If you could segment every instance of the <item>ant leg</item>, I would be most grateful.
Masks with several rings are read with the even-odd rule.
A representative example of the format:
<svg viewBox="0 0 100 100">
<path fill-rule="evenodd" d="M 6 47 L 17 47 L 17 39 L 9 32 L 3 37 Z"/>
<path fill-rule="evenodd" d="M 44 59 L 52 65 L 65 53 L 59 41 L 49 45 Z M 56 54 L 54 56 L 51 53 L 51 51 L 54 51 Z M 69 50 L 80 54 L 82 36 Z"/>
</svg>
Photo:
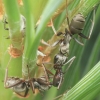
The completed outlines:
<svg viewBox="0 0 100 100">
<path fill-rule="evenodd" d="M 60 40 L 57 41 L 52 44 L 52 47 L 54 47 L 60 43 L 62 41 Z"/>
<path fill-rule="evenodd" d="M 46 71 L 50 74 L 54 76 L 54 75 L 50 70 L 46 69 Z"/>
<path fill-rule="evenodd" d="M 40 42 L 45 45 L 48 46 L 50 46 L 47 42 L 42 39 Z"/>
<path fill-rule="evenodd" d="M 77 43 L 83 46 L 84 44 L 80 42 L 80 41 L 75 38 L 71 36 Z M 70 27 L 69 29 L 70 24 L 69 23 L 69 19 L 67 15 L 67 21 L 69 30 L 69 34 L 73 34 L 70 32 Z M 87 37 L 81 33 L 78 34 L 78 35 L 84 38 L 88 39 L 88 37 Z"/>
<path fill-rule="evenodd" d="M 95 21 L 95 9 L 93 12 L 93 19 L 91 27 L 89 36 L 87 37 L 90 39 L 93 29 Z"/>
<path fill-rule="evenodd" d="M 24 97 L 28 97 L 27 96 L 29 89 L 27 88 L 25 92 L 25 93 Z"/>
<path fill-rule="evenodd" d="M 49 62 L 43 62 L 43 64 L 47 64 L 54 65 L 53 63 Z"/>
<path fill-rule="evenodd" d="M 69 19 L 67 15 L 67 19 L 68 27 L 68 29 L 70 24 L 69 23 Z"/>
<path fill-rule="evenodd" d="M 68 29 L 69 34 L 72 34 L 70 30 L 70 25 L 69 21 L 68 12 L 65 13 L 67 13 L 67 17 Z"/>
<path fill-rule="evenodd" d="M 23 82 L 25 81 L 20 80 L 17 82 L 11 85 L 6 86 L 8 85 L 6 85 L 8 77 L 8 68 L 6 68 L 5 76 L 4 83 L 4 87 L 6 88 L 10 88 L 15 86 Z"/>
<path fill-rule="evenodd" d="M 43 44 L 46 46 L 56 47 L 55 46 L 62 40 L 59 40 L 55 42 L 51 45 L 47 43 L 47 42 L 42 39 L 41 42 Z"/>
<path fill-rule="evenodd" d="M 90 38 L 81 33 L 78 33 L 79 36 L 86 39 L 88 39 Z"/>
<path fill-rule="evenodd" d="M 8 76 L 8 68 L 6 68 L 5 76 L 4 83 L 4 87 L 7 88 L 6 84 Z"/>
<path fill-rule="evenodd" d="M 77 40 L 76 38 L 72 37 L 72 35 L 71 35 L 71 39 L 72 38 L 79 44 L 83 46 L 84 44 Z M 68 27 L 70 30 L 69 25 L 70 27 L 68 15 L 67 17 Z M 73 33 L 71 33 L 69 29 L 69 34 L 72 34 Z M 82 35 L 83 35 L 83 34 L 82 33 Z"/>
<path fill-rule="evenodd" d="M 63 76 L 61 76 L 59 84 L 57 88 L 58 90 L 60 88 L 63 78 Z M 63 73 L 62 72 L 62 74 L 63 74 Z"/>
<path fill-rule="evenodd" d="M 62 94 L 54 98 L 53 100 L 57 100 L 62 97 L 69 91 L 69 89 L 67 90 Z M 60 99 L 60 100 L 61 100 L 62 99 Z"/>
<path fill-rule="evenodd" d="M 42 52 L 38 50 L 37 52 L 37 56 L 39 56 L 39 55 L 43 57 L 46 56 L 46 55 L 42 53 Z"/>
<path fill-rule="evenodd" d="M 62 94 L 58 96 L 53 99 L 54 100 L 59 100 L 57 99 L 61 97 L 65 94 Z"/>
<path fill-rule="evenodd" d="M 90 30 L 89 36 L 88 37 L 81 33 L 77 34 L 80 36 L 86 39 L 90 39 L 93 29 L 95 20 L 95 10 L 93 10 L 93 22 L 91 19 L 92 24 Z"/>
<path fill-rule="evenodd" d="M 35 90 L 33 81 L 31 79 L 30 84 L 31 88 L 32 86 L 32 92 L 35 93 Z M 27 92 L 28 92 L 28 91 L 27 90 Z M 27 94 L 27 93 L 26 92 L 26 94 Z"/>
<path fill-rule="evenodd" d="M 81 38 L 78 34 L 79 40 L 80 38 L 81 43 L 83 43 L 82 36 Z"/>
<path fill-rule="evenodd" d="M 27 64 L 28 72 L 28 79 L 29 81 L 31 89 L 32 87 L 32 92 L 35 93 L 34 83 L 30 78 L 29 72 L 29 68 Z M 28 90 L 27 91 L 28 93 Z"/>
<path fill-rule="evenodd" d="M 5 74 L 4 83 L 4 87 L 7 88 L 8 88 L 6 85 L 6 84 L 8 77 L 8 67 L 12 57 L 10 57 L 10 58 L 7 65 Z"/>
<path fill-rule="evenodd" d="M 72 39 L 73 39 L 79 44 L 83 46 L 84 44 L 77 40 L 76 38 L 72 37 Z"/>
<path fill-rule="evenodd" d="M 62 73 L 65 74 L 68 70 L 76 57 L 75 56 L 73 57 L 68 61 L 63 65 L 65 65 L 69 63 L 70 63 L 66 70 L 64 70 L 66 71 Z"/>
<path fill-rule="evenodd" d="M 29 90 L 26 90 L 25 94 L 23 95 L 17 92 L 15 92 L 16 95 L 21 98 L 26 98 L 30 96 L 27 94 Z"/>
<path fill-rule="evenodd" d="M 52 29 L 55 34 L 56 36 L 57 34 L 57 33 L 52 20 L 51 18 L 51 25 Z"/>
<path fill-rule="evenodd" d="M 49 78 L 45 67 L 43 63 L 42 66 L 45 74 L 46 80 L 48 83 L 49 85 Z"/>
</svg>

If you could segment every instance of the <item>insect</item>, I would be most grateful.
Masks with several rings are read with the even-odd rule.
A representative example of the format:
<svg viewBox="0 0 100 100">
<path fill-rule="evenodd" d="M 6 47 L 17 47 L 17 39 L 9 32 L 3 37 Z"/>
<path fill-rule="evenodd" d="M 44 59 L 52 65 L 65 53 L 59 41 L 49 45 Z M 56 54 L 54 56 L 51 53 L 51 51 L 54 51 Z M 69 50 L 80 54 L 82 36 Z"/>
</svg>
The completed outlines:
<svg viewBox="0 0 100 100">
<path fill-rule="evenodd" d="M 28 97 L 28 93 L 30 88 L 29 80 L 27 81 L 23 79 L 19 78 L 12 77 L 8 77 L 8 68 L 6 68 L 5 76 L 4 85 L 5 88 L 11 88 L 18 96 L 23 97 Z M 31 89 L 33 90 L 35 89 Z M 31 86 L 32 86 L 32 85 L 31 84 Z M 33 92 L 34 92 L 35 91 L 33 91 Z"/>
<path fill-rule="evenodd" d="M 58 36 L 63 35 L 64 37 L 64 39 L 65 41 L 65 37 L 67 37 L 68 33 L 70 35 L 68 36 L 71 41 L 71 39 L 74 39 L 78 44 L 83 45 L 84 45 L 84 44 L 74 37 L 73 37 L 76 33 L 79 37 L 80 35 L 80 39 L 81 38 L 89 39 L 91 35 L 93 28 L 94 24 L 92 21 L 91 31 L 88 37 L 83 34 L 82 35 L 82 31 L 84 27 L 85 23 L 85 19 L 83 15 L 79 13 L 75 16 L 74 16 L 72 20 L 71 19 L 71 23 L 69 23 L 69 21 L 68 17 L 66 18 L 68 23 L 68 29 L 67 29 L 65 24 L 65 28 L 64 32 L 58 30 L 58 32 L 56 32 L 57 34 L 56 35 Z M 63 23 L 61 27 L 64 27 Z M 53 32 L 55 33 L 55 31 Z M 62 40 L 58 40 L 60 41 Z M 55 45 L 56 44 L 57 44 L 56 42 Z M 64 21 L 64 23 L 65 23 L 65 22 Z M 67 38 L 66 39 L 69 39 Z M 59 41 L 56 41 L 57 42 Z"/>
<path fill-rule="evenodd" d="M 34 88 L 39 90 L 41 93 L 45 91 L 50 89 L 52 85 L 50 84 L 48 84 L 48 83 L 44 77 L 40 77 L 42 78 L 34 78 Z"/>
<path fill-rule="evenodd" d="M 55 32 L 55 31 L 53 32 L 57 34 L 54 35 L 58 36 L 62 35 L 60 34 L 64 35 L 64 36 L 69 34 L 71 38 L 75 40 L 78 44 L 83 45 L 85 45 L 83 43 L 74 37 L 72 37 L 76 34 L 81 38 L 87 39 L 91 39 L 90 38 L 94 25 L 94 19 L 95 15 L 95 11 L 94 9 L 93 15 L 93 19 L 92 24 L 90 30 L 89 36 L 84 36 L 86 35 L 82 34 L 82 30 L 84 29 L 85 21 L 85 17 L 80 13 L 76 14 L 72 19 L 70 23 L 69 24 L 69 19 L 67 16 L 66 18 L 64 22 L 63 22 L 59 30 Z M 68 22 L 68 29 L 65 24 L 67 24 Z M 65 29 L 63 31 L 61 30 L 60 29 Z"/>
<path fill-rule="evenodd" d="M 53 86 L 57 87 L 59 89 L 64 78 L 63 77 L 65 73 L 68 71 L 69 68 L 69 69 L 73 61 L 74 61 L 75 58 L 75 56 L 73 57 L 71 59 L 67 61 L 67 59 L 65 60 L 65 59 L 63 59 L 63 63 L 62 63 L 62 59 L 61 59 L 62 57 L 60 59 L 55 59 L 56 61 L 55 61 L 56 63 L 54 63 L 54 68 L 56 70 L 56 72 L 53 78 L 53 83 L 52 84 L 53 84 Z M 67 68 L 64 72 L 62 71 L 62 66 L 63 66 L 69 63 L 70 63 L 69 66 Z M 67 61 L 67 62 L 66 61 Z"/>
<path fill-rule="evenodd" d="M 52 72 L 49 71 L 49 70 L 46 70 L 50 74 L 53 75 L 53 79 L 52 82 L 50 84 L 53 85 L 54 87 L 57 87 L 59 89 L 62 83 L 64 78 L 63 77 L 64 77 L 64 75 L 68 70 L 70 67 L 75 58 L 76 58 L 75 56 L 70 59 L 69 60 L 68 59 L 66 59 L 66 56 L 61 54 L 58 54 L 54 57 L 54 64 L 53 67 L 56 72 L 55 72 L 55 74 L 52 74 Z M 63 73 L 62 68 L 65 65 L 69 63 L 69 65 L 67 68 Z M 63 57 L 63 56 L 65 56 Z M 68 61 L 67 60 L 68 60 Z"/>
<path fill-rule="evenodd" d="M 34 78 L 30 78 L 30 77 L 27 79 L 12 77 L 8 77 L 8 68 L 6 68 L 5 78 L 4 82 L 4 86 L 5 88 L 9 88 L 13 90 L 15 93 L 16 94 L 20 97 L 21 97 L 25 98 L 29 96 L 29 93 L 28 93 L 31 87 L 33 93 L 35 93 L 35 89 L 38 89 L 41 93 L 49 89 L 52 85 L 49 84 L 48 86 L 48 83 L 45 78 L 46 77 Z"/>
<path fill-rule="evenodd" d="M 57 53 L 54 57 L 54 58 L 53 62 L 54 60 L 53 65 L 54 63 L 53 67 L 56 72 L 55 73 L 53 77 L 53 80 L 52 85 L 58 88 L 59 89 L 63 80 L 64 74 L 65 73 L 66 73 L 68 69 L 67 68 L 65 72 L 62 71 L 62 67 L 67 64 L 70 63 L 68 67 L 69 68 L 74 60 L 75 58 L 75 56 L 73 57 L 68 61 L 69 51 L 69 47 L 71 38 L 69 34 L 64 34 L 64 38 L 59 40 L 60 41 L 55 41 L 57 42 L 53 44 L 53 46 L 57 45 L 59 42 L 60 47 L 59 48 L 59 53 Z"/>
<path fill-rule="evenodd" d="M 60 53 L 59 52 L 56 56 L 55 54 L 54 61 L 54 67 L 53 65 L 54 69 L 58 69 L 62 68 L 62 67 L 66 62 L 68 58 L 66 58 L 68 57 Z"/>
</svg>

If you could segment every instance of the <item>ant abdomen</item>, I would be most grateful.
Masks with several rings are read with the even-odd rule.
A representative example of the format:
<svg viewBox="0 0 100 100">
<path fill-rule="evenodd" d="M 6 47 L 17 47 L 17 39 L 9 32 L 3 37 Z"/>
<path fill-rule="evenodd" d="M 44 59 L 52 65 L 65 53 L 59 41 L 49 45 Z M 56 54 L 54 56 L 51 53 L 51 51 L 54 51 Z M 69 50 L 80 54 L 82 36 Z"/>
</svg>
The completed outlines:
<svg viewBox="0 0 100 100">
<path fill-rule="evenodd" d="M 69 26 L 70 30 L 73 36 L 75 34 L 81 33 L 82 29 L 83 30 L 85 22 L 85 19 L 83 15 L 79 13 L 78 15 L 77 13 L 76 17 L 75 15 L 71 22 Z"/>
<path fill-rule="evenodd" d="M 63 81 L 61 79 L 62 75 L 61 70 L 56 70 L 56 72 L 53 79 L 53 86 L 58 87 L 58 86 L 60 82 L 60 80 Z"/>
</svg>

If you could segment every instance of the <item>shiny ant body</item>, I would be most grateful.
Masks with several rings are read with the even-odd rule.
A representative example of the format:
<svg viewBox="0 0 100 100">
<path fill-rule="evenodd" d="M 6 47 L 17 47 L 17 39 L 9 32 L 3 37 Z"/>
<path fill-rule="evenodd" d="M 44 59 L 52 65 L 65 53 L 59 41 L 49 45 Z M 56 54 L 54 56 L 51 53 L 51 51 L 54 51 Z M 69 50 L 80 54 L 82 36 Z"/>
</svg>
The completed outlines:
<svg viewBox="0 0 100 100">
<path fill-rule="evenodd" d="M 16 94 L 21 97 L 25 98 L 28 97 L 29 94 L 28 93 L 31 87 L 33 93 L 35 93 L 35 89 L 38 89 L 40 93 L 41 93 L 49 89 L 52 85 L 49 84 L 48 86 L 48 83 L 45 78 L 39 77 L 41 78 L 31 78 L 25 79 L 13 77 L 8 77 L 8 69 L 7 67 L 5 75 L 4 86 L 5 88 L 9 88 L 13 90 L 15 93 Z"/>
<path fill-rule="evenodd" d="M 55 59 L 55 57 L 57 57 L 57 55 L 54 57 L 54 61 L 55 63 L 54 63 L 54 69 L 56 70 L 56 72 L 53 78 L 53 83 L 51 84 L 59 89 L 63 81 L 64 78 L 63 77 L 64 77 L 64 75 L 68 70 L 69 69 L 72 63 L 74 61 L 75 58 L 75 56 L 73 57 L 71 59 L 67 61 L 67 59 L 65 58 L 65 56 L 63 55 L 65 59 L 61 59 L 62 57 L 60 59 L 59 58 L 58 59 L 57 58 Z M 67 68 L 63 73 L 62 68 L 65 65 L 69 63 L 69 65 Z M 63 61 L 62 61 L 63 60 Z M 61 61 L 61 62 L 60 61 Z M 58 63 L 59 62 L 59 63 Z M 63 62 L 63 63 L 62 63 Z"/>
<path fill-rule="evenodd" d="M 78 44 L 83 45 L 84 45 L 84 44 L 74 37 L 73 37 L 76 33 L 80 38 L 89 39 L 90 38 L 93 28 L 94 24 L 94 20 L 95 10 L 93 13 L 93 19 L 91 27 L 90 32 L 88 37 L 83 34 L 82 33 L 83 28 L 84 30 L 85 21 L 85 17 L 80 13 L 76 14 L 71 21 L 71 23 L 69 23 L 69 18 L 67 17 L 66 19 L 68 23 L 68 30 L 66 26 L 67 25 L 62 24 L 61 28 L 62 27 L 65 29 L 64 32 L 60 31 L 56 32 L 55 31 L 53 32 L 57 34 L 54 34 L 58 36 L 63 35 L 65 39 L 65 35 L 66 37 L 69 33 L 70 37 L 70 38 L 74 39 Z"/>
<path fill-rule="evenodd" d="M 79 36 L 82 38 L 87 39 L 89 39 L 91 35 L 91 31 L 88 37 L 83 34 L 82 35 L 82 31 L 84 28 L 85 22 L 85 18 L 81 13 L 77 13 L 79 14 L 75 15 L 71 21 L 70 25 L 69 22 L 68 16 L 67 19 L 69 30 L 69 32 L 66 27 L 65 29 L 65 34 L 70 34 L 71 38 L 72 38 L 78 43 L 81 45 L 85 45 L 84 44 L 80 42 L 80 41 L 73 37 L 73 35 L 77 34 Z M 93 26 L 94 26 L 94 25 L 93 24 Z"/>
</svg>

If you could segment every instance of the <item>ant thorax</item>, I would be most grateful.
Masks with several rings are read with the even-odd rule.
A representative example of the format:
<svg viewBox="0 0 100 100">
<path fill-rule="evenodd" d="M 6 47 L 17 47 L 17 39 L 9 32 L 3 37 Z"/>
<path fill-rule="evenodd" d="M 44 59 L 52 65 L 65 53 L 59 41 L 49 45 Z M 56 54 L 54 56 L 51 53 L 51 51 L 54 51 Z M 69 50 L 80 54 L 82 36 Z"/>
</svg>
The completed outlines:
<svg viewBox="0 0 100 100">
<path fill-rule="evenodd" d="M 54 61 L 54 67 L 57 67 L 58 68 L 59 66 L 60 68 L 66 63 L 67 59 L 66 55 L 64 55 L 60 53 L 56 55 L 55 54 Z M 56 68 L 55 68 L 55 69 L 56 69 Z"/>
<path fill-rule="evenodd" d="M 60 44 L 60 52 L 63 54 L 69 54 L 69 48 L 71 37 L 69 34 L 65 34 L 64 39 L 60 42 L 59 46 Z"/>
<path fill-rule="evenodd" d="M 52 86 L 48 84 L 40 84 L 39 82 L 35 81 L 34 84 L 34 88 L 40 90 L 38 91 L 43 92 L 47 90 Z"/>
</svg>

